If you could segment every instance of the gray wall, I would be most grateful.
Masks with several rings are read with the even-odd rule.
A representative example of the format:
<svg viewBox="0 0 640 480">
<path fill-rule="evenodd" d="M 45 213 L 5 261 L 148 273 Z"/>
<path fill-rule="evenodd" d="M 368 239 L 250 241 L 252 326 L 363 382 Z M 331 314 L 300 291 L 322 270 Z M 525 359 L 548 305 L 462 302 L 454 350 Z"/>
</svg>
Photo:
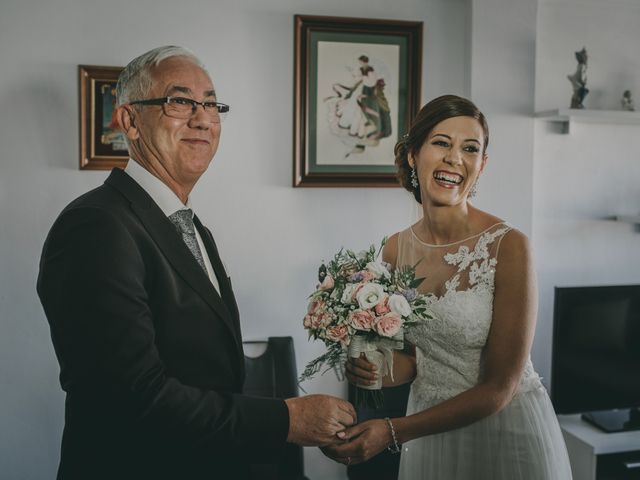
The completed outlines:
<svg viewBox="0 0 640 480">
<path fill-rule="evenodd" d="M 294 335 L 300 366 L 321 352 L 321 346 L 308 343 L 301 323 L 319 262 L 343 245 L 359 249 L 403 227 L 416 217 L 410 196 L 399 189 L 291 189 L 293 87 L 293 14 L 304 14 L 425 20 L 423 93 L 425 100 L 446 92 L 468 94 L 467 33 L 468 4 L 462 0 L 396 1 L 392 8 L 387 0 L 268 1 L 136 1 L 88 2 L 84 0 L 4 0 L 0 8 L 0 141 L 0 219 L 0 260 L 2 268 L 0 278 L 0 479 L 52 479 L 58 460 L 64 398 L 57 381 L 58 367 L 50 342 L 48 328 L 35 291 L 39 255 L 46 233 L 59 211 L 75 196 L 102 183 L 108 173 L 78 171 L 78 64 L 123 65 L 135 56 L 157 45 L 178 44 L 192 48 L 210 68 L 220 99 L 234 107 L 223 127 L 221 146 L 208 173 L 202 179 L 192 197 L 198 213 L 213 230 L 236 287 L 245 338 L 252 339 L 275 335 Z M 307 470 L 312 478 L 341 478 L 344 468 L 325 459 L 316 449 L 306 449 Z M 308 392 L 324 391 L 343 396 L 346 388 L 329 375 L 306 385 Z"/>
<path fill-rule="evenodd" d="M 166 0 L 127 2 L 5 0 L 0 7 L 0 146 L 0 323 L 0 478 L 51 479 L 58 460 L 64 398 L 57 383 L 58 368 L 45 319 L 34 290 L 39 255 L 44 237 L 57 214 L 72 198 L 104 181 L 107 172 L 81 172 L 77 170 L 78 144 L 77 64 L 120 65 L 157 44 L 180 44 L 190 47 L 209 65 L 220 99 L 232 105 L 232 114 L 224 124 L 221 145 L 210 169 L 193 192 L 196 211 L 213 230 L 235 285 L 246 339 L 288 334 L 295 338 L 299 367 L 320 353 L 323 346 L 307 342 L 301 321 L 318 263 L 343 245 L 358 249 L 413 222 L 420 214 L 407 193 L 397 189 L 291 189 L 293 28 L 294 13 L 425 21 L 422 103 L 443 93 L 470 95 L 487 114 L 491 128 L 490 158 L 475 204 L 502 217 L 534 238 L 541 282 L 541 312 L 532 359 L 544 377 L 548 376 L 550 357 L 550 292 L 557 283 L 637 281 L 637 235 L 630 226 L 598 221 L 603 213 L 638 213 L 637 164 L 630 141 L 635 129 L 587 127 L 567 137 L 547 132 L 544 122 L 532 119 L 534 110 L 562 107 L 570 94 L 565 75 L 574 69 L 573 51 L 585 43 L 593 54 L 589 72 L 593 88 L 610 89 L 611 81 L 599 80 L 594 69 L 599 60 L 602 71 L 630 72 L 618 86 L 634 89 L 637 60 L 621 55 L 622 45 L 637 42 L 638 9 L 628 0 L 615 0 L 608 9 L 630 26 L 609 39 L 599 34 L 603 11 L 594 0 L 538 2 L 527 0 L 406 0 L 390 3 L 385 0 L 278 0 L 216 1 L 186 0 L 177 5 Z M 344 468 L 325 459 L 316 449 L 306 449 L 307 472 L 312 479 L 344 478 Z M 328 374 L 304 385 L 309 393 L 322 392 L 345 395 L 345 387 Z M 605 165 L 615 166 L 616 186 L 612 188 Z M 615 103 L 602 94 L 596 107 Z M 588 185 L 590 194 L 577 194 L 579 185 Z M 593 241 L 574 248 L 587 234 Z"/>
<path fill-rule="evenodd" d="M 534 183 L 534 234 L 540 290 L 540 306 L 534 358 L 538 358 L 537 367 L 543 376 L 549 378 L 551 341 L 553 313 L 553 286 L 598 285 L 640 283 L 640 229 L 630 224 L 610 221 L 612 215 L 638 215 L 640 211 L 640 161 L 635 143 L 638 136 L 639 126 L 602 123 L 572 123 L 569 134 L 562 134 L 550 123 L 540 119 L 535 122 Z M 577 63 L 573 54 L 584 46 L 588 50 L 587 86 L 590 90 L 584 102 L 586 108 L 617 110 L 624 90 L 631 89 L 639 109 L 640 81 L 640 61 L 635 46 L 640 44 L 640 3 L 626 0 L 599 2 L 595 0 L 555 0 L 539 2 L 535 105 L 538 112 L 570 106 L 572 90 L 566 75 L 574 73 Z"/>
</svg>

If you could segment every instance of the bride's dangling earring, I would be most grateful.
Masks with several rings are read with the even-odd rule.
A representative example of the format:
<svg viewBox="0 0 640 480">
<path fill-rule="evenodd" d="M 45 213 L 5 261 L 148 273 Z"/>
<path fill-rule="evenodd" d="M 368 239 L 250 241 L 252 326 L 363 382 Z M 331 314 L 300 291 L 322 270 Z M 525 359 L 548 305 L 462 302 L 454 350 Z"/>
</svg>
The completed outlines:
<svg viewBox="0 0 640 480">
<path fill-rule="evenodd" d="M 419 186 L 419 184 L 416 172 L 415 167 L 411 167 L 411 184 L 414 189 L 417 190 Z"/>
<path fill-rule="evenodd" d="M 479 178 L 478 178 L 473 185 L 469 191 L 467 199 L 468 198 L 474 198 L 477 194 L 477 187 Z"/>
</svg>

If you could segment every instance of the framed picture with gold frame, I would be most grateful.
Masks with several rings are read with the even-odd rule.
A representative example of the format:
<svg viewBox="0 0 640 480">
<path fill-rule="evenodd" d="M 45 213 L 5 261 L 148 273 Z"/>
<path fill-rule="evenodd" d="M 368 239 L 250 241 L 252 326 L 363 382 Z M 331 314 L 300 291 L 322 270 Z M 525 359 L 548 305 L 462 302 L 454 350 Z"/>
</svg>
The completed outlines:
<svg viewBox="0 0 640 480">
<path fill-rule="evenodd" d="M 395 176 L 394 145 L 407 132 L 411 121 L 419 109 L 422 61 L 422 22 L 294 15 L 295 56 L 294 61 L 294 187 L 367 187 L 398 186 Z"/>
<path fill-rule="evenodd" d="M 123 68 L 107 66 L 79 65 L 80 144 L 80 160 L 79 167 L 83 170 L 109 170 L 115 167 L 124 168 L 129 158 L 128 150 L 123 134 L 113 127 L 111 118 L 115 105 L 115 90 L 118 77 Z"/>
</svg>

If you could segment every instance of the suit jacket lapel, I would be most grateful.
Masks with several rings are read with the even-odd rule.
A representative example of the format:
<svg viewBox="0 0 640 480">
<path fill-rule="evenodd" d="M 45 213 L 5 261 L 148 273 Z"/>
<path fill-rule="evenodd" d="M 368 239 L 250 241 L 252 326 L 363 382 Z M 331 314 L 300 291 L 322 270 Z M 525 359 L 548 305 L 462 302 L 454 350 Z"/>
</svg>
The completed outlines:
<svg viewBox="0 0 640 480">
<path fill-rule="evenodd" d="M 196 214 L 194 217 L 194 223 L 196 228 L 200 234 L 206 249 L 220 287 L 220 294 L 223 300 L 226 304 L 225 295 L 230 288 L 230 283 L 218 252 L 217 247 L 211 233 L 200 221 Z M 232 312 L 232 310 L 229 305 L 225 306 Z"/>
<path fill-rule="evenodd" d="M 239 354 L 242 359 L 241 364 L 244 365 L 242 342 L 242 338 L 239 320 L 239 315 L 234 295 L 232 290 L 231 283 L 220 257 L 213 237 L 209 229 L 203 226 L 198 217 L 194 214 L 194 224 L 199 231 L 220 286 L 220 293 L 232 320 L 234 329 L 237 349 Z"/>
<path fill-rule="evenodd" d="M 208 278 L 182 240 L 177 234 L 174 226 L 148 194 L 132 179 L 120 169 L 114 169 L 105 182 L 120 191 L 131 203 L 132 209 L 140 219 L 145 228 L 176 271 L 211 307 L 224 321 L 228 325 L 237 343 L 237 322 Z"/>
</svg>

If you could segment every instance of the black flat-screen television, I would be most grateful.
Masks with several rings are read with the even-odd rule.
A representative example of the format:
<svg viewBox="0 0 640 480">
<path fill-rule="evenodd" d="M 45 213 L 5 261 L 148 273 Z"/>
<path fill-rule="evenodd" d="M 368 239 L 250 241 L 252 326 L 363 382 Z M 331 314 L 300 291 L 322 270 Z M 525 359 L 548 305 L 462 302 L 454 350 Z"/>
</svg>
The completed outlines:
<svg viewBox="0 0 640 480">
<path fill-rule="evenodd" d="M 640 429 L 640 285 L 556 287 L 554 298 L 553 337 L 551 379 L 551 398 L 557 414 L 581 413 L 584 419 L 609 432 L 633 429 Z"/>
</svg>

